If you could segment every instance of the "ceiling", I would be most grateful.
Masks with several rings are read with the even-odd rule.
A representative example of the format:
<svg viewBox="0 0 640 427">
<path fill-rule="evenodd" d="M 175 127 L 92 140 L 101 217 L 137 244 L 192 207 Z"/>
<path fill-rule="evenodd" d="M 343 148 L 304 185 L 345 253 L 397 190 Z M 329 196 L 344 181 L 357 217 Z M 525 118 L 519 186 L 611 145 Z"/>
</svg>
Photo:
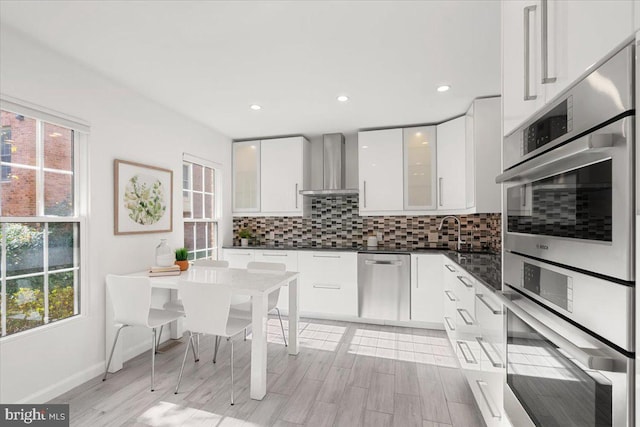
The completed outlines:
<svg viewBox="0 0 640 427">
<path fill-rule="evenodd" d="M 89 1 L 1 1 L 0 6 L 0 24 L 9 26 L 179 112 L 218 130 L 234 139 L 294 134 L 315 135 L 330 132 L 351 132 L 364 128 L 433 123 L 464 113 L 474 97 L 500 94 L 500 1 L 311 1 L 219 2 L 197 1 Z M 451 85 L 451 91 L 440 93 L 435 88 L 443 84 Z M 347 94 L 351 99 L 343 104 L 335 99 L 340 94 Z M 251 111 L 250 104 L 262 105 L 261 111 Z"/>
</svg>

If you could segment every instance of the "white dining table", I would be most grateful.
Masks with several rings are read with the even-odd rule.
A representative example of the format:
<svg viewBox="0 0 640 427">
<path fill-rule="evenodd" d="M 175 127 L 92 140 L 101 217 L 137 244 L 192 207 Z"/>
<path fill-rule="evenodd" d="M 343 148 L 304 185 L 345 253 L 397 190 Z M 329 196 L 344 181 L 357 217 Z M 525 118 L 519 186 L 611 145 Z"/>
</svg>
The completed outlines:
<svg viewBox="0 0 640 427">
<path fill-rule="evenodd" d="M 267 328 L 268 294 L 284 286 L 288 287 L 289 301 L 288 319 L 289 325 L 288 352 L 291 356 L 299 354 L 298 335 L 299 311 L 298 277 L 299 273 L 287 271 L 286 272 L 229 268 L 203 267 L 192 267 L 178 276 L 150 277 L 151 287 L 171 290 L 172 299 L 179 296 L 181 279 L 197 282 L 223 284 L 230 286 L 233 290 L 233 294 L 250 296 L 252 301 L 251 373 L 250 392 L 250 398 L 258 400 L 263 399 L 266 394 L 267 374 Z M 108 350 L 113 339 L 116 329 L 109 320 L 110 304 L 107 300 L 106 346 Z M 122 368 L 122 349 L 117 349 L 112 360 L 110 372 L 114 372 Z M 180 325 L 173 323 L 172 328 L 172 338 L 180 338 L 181 334 Z M 146 276 L 147 272 L 133 273 L 132 276 Z"/>
</svg>

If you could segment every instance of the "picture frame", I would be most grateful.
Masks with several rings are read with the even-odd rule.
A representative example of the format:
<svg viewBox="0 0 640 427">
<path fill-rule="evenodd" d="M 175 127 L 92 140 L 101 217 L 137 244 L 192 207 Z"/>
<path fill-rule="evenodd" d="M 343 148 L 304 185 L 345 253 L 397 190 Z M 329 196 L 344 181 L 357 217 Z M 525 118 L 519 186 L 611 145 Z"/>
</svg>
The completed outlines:
<svg viewBox="0 0 640 427">
<path fill-rule="evenodd" d="M 117 159 L 114 162 L 114 235 L 121 235 L 168 232 L 173 230 L 173 170 Z"/>
</svg>

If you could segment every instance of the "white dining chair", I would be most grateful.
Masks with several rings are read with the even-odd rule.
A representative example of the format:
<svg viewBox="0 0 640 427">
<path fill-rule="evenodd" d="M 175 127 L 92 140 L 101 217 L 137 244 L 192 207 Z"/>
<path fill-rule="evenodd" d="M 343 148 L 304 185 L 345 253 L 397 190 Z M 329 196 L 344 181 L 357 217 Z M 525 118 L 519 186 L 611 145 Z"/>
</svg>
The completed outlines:
<svg viewBox="0 0 640 427">
<path fill-rule="evenodd" d="M 103 381 L 107 378 L 108 371 L 121 330 L 126 327 L 144 327 L 152 330 L 152 342 L 151 349 L 152 353 L 151 370 L 151 391 L 154 391 L 155 381 L 155 354 L 157 349 L 156 332 L 157 328 L 183 317 L 184 313 L 168 310 L 151 308 L 151 283 L 148 277 L 119 276 L 110 274 L 106 276 L 107 291 L 111 298 L 113 306 L 115 323 L 120 325 L 117 331 L 105 371 Z"/>
<path fill-rule="evenodd" d="M 251 319 L 233 317 L 230 313 L 232 290 L 228 285 L 195 282 L 183 280 L 179 284 L 185 310 L 185 327 L 188 331 L 190 343 L 194 345 L 194 336 L 201 334 L 215 335 L 215 354 L 217 355 L 220 337 L 226 337 L 231 344 L 230 360 L 231 368 L 231 405 L 234 405 L 233 353 L 234 346 L 232 337 L 240 333 L 250 325 Z M 178 379 L 175 394 L 178 394 L 189 346 L 187 345 Z M 214 363 L 217 358 L 214 354 Z"/>
<path fill-rule="evenodd" d="M 218 268 L 228 268 L 229 266 L 228 261 L 222 260 L 216 260 L 201 258 L 193 261 L 193 267 Z M 184 308 L 181 299 L 177 299 L 175 300 L 166 302 L 163 306 L 164 309 L 173 311 L 184 312 Z M 158 345 L 162 335 L 163 329 L 161 326 L 158 336 Z"/>
<path fill-rule="evenodd" d="M 283 263 L 259 262 L 249 262 L 247 265 L 247 270 L 252 271 L 265 271 L 286 272 L 286 265 Z M 271 312 L 275 310 L 278 316 L 280 322 L 283 339 L 285 347 L 287 346 L 286 336 L 279 308 L 277 307 L 278 299 L 279 301 L 280 288 L 279 288 L 268 295 L 268 306 L 267 313 Z M 251 301 L 241 303 L 232 305 L 231 311 L 234 316 L 239 317 L 246 317 L 251 319 L 251 312 L 252 310 Z M 245 340 L 246 338 L 246 330 L 245 332 Z"/>
</svg>

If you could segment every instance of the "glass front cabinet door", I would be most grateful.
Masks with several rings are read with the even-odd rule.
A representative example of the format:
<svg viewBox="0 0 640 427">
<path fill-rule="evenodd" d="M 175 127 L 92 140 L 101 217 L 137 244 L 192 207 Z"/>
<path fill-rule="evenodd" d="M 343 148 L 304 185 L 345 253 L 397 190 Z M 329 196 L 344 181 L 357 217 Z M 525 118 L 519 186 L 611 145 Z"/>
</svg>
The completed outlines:
<svg viewBox="0 0 640 427">
<path fill-rule="evenodd" d="M 436 126 L 423 126 L 403 129 L 404 159 L 404 209 L 408 211 L 417 210 L 436 210 Z"/>
<path fill-rule="evenodd" d="M 255 212 L 260 211 L 260 141 L 233 142 L 233 212 Z"/>
</svg>

